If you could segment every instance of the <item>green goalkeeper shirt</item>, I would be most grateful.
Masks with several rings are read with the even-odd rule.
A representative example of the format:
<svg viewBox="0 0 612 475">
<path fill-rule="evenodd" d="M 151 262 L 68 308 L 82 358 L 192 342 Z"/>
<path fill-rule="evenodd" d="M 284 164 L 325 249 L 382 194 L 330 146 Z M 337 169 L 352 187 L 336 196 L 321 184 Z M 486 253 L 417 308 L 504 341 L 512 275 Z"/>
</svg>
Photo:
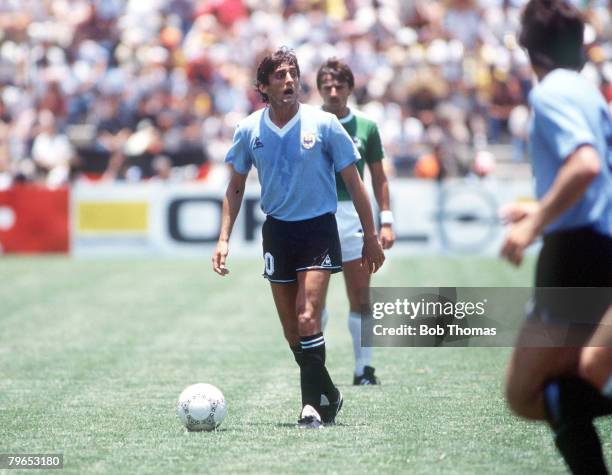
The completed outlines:
<svg viewBox="0 0 612 475">
<path fill-rule="evenodd" d="M 357 161 L 356 165 L 363 180 L 365 163 L 372 163 L 380 161 L 384 158 L 384 153 L 379 132 L 376 123 L 359 112 L 349 110 L 349 114 L 339 120 L 357 147 L 362 159 Z M 338 201 L 349 201 L 352 199 L 340 174 L 336 172 L 336 184 Z"/>
</svg>

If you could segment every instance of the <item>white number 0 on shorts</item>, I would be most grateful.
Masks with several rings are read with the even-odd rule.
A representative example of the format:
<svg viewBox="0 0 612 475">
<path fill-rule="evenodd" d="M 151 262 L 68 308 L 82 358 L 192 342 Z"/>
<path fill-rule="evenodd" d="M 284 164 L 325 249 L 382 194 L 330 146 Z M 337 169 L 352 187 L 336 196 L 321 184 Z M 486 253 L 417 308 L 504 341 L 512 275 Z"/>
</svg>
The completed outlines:
<svg viewBox="0 0 612 475">
<path fill-rule="evenodd" d="M 264 256 L 265 266 L 265 271 L 268 276 L 271 276 L 274 272 L 274 257 L 268 252 L 266 252 Z"/>
</svg>

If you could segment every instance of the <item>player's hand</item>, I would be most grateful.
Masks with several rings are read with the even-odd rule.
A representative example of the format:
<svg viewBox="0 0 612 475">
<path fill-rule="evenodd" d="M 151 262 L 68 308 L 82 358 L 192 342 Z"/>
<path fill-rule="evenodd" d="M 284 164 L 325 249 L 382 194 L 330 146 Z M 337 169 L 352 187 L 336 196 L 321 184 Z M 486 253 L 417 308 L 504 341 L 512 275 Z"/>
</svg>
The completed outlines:
<svg viewBox="0 0 612 475">
<path fill-rule="evenodd" d="M 219 240 L 216 247 L 215 251 L 212 257 L 212 264 L 214 272 L 222 276 L 229 274 L 229 269 L 227 269 L 225 265 L 227 257 L 229 250 L 229 246 L 228 241 Z"/>
<path fill-rule="evenodd" d="M 534 241 L 541 231 L 541 227 L 538 212 L 537 206 L 526 211 L 524 215 L 511 225 L 501 250 L 501 256 L 516 266 L 520 265 L 522 261 L 525 249 Z"/>
<path fill-rule="evenodd" d="M 519 202 L 511 203 L 500 208 L 498 214 L 501 220 L 505 223 L 514 223 L 520 221 L 528 215 L 535 213 L 538 209 L 539 203 L 536 201 L 523 201 Z"/>
<path fill-rule="evenodd" d="M 383 224 L 380 229 L 380 241 L 383 250 L 390 249 L 393 245 L 395 241 L 395 235 L 392 228 L 391 224 Z"/>
<path fill-rule="evenodd" d="M 366 268 L 369 274 L 375 273 L 383 264 L 385 258 L 383 250 L 375 234 L 364 238 L 364 243 L 362 251 L 362 266 Z"/>
</svg>

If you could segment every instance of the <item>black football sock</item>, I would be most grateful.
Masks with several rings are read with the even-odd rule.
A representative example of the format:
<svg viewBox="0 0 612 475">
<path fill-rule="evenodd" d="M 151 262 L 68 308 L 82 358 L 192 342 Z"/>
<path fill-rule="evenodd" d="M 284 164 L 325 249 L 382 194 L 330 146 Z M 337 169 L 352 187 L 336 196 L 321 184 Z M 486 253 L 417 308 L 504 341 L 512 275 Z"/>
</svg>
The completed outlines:
<svg viewBox="0 0 612 475">
<path fill-rule="evenodd" d="M 302 363 L 300 367 L 300 375 L 302 394 L 302 401 L 303 405 L 310 405 L 320 412 L 320 402 L 323 391 L 323 374 L 325 354 L 325 344 L 322 332 L 318 334 L 300 338 L 300 343 L 302 351 L 301 359 Z"/>
<path fill-rule="evenodd" d="M 598 417 L 612 414 L 612 399 L 605 396 L 596 388 L 582 378 L 576 377 L 564 377 L 553 380 L 546 386 L 545 399 L 550 399 L 554 403 L 554 399 L 558 399 L 564 414 L 568 415 L 574 418 L 582 416 L 584 414 L 591 419 Z M 550 389 L 547 387 L 554 382 Z M 573 414 L 578 411 L 578 415 Z"/>
<path fill-rule="evenodd" d="M 548 383 L 544 390 L 544 401 L 549 423 L 555 434 L 555 443 L 573 474 L 608 474 L 604 460 L 600 440 L 592 421 L 594 417 L 608 413 L 607 402 L 601 394 L 584 380 L 575 378 L 559 378 Z"/>
<path fill-rule="evenodd" d="M 322 373 L 322 385 L 323 389 L 322 394 L 324 394 L 330 402 L 336 402 L 339 396 L 339 392 L 332 380 L 325 366 L 323 366 Z M 303 359 L 301 346 L 290 346 L 293 353 L 296 363 L 301 367 Z M 325 363 L 325 348 L 323 345 L 323 363 Z M 303 406 L 305 401 L 302 401 Z"/>
<path fill-rule="evenodd" d="M 323 393 L 328 399 L 330 403 L 336 402 L 339 396 L 339 392 L 332 380 L 327 370 L 325 365 L 326 357 L 326 350 L 324 344 L 322 348 L 323 354 L 322 382 Z"/>
</svg>

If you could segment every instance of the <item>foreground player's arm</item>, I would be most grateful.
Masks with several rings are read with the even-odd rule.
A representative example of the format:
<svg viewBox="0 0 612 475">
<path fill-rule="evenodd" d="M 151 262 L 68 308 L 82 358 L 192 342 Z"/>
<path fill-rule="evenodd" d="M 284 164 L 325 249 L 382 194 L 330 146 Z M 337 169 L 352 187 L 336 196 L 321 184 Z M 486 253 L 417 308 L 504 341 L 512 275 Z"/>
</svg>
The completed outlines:
<svg viewBox="0 0 612 475">
<path fill-rule="evenodd" d="M 215 251 L 212 258 L 213 270 L 222 277 L 230 272 L 225 265 L 229 249 L 229 241 L 232 229 L 236 218 L 239 212 L 244 194 L 245 186 L 247 175 L 243 175 L 233 170 L 224 198 L 221 222 L 221 229 L 220 234 Z"/>
<path fill-rule="evenodd" d="M 547 194 L 536 204 L 516 210 L 511 207 L 507 209 L 508 218 L 514 222 L 507 236 L 501 252 L 502 256 L 517 266 L 521 263 L 525 248 L 529 246 L 548 224 L 552 223 L 564 212 L 579 200 L 600 172 L 600 162 L 598 152 L 590 145 L 585 145 L 576 149 L 565 161 Z"/>
<path fill-rule="evenodd" d="M 382 161 L 377 161 L 369 164 L 370 171 L 373 190 L 381 215 L 380 241 L 382 245 L 383 249 L 389 249 L 393 246 L 395 239 L 395 235 L 392 228 L 392 215 L 390 209 L 390 201 L 388 181 L 383 166 Z"/>
<path fill-rule="evenodd" d="M 355 165 L 350 165 L 340 171 L 343 180 L 352 198 L 356 210 L 359 216 L 364 233 L 364 246 L 362 256 L 362 263 L 366 265 L 369 273 L 376 272 L 383 264 L 385 257 L 376 232 L 370 203 L 366 189 Z"/>
</svg>

